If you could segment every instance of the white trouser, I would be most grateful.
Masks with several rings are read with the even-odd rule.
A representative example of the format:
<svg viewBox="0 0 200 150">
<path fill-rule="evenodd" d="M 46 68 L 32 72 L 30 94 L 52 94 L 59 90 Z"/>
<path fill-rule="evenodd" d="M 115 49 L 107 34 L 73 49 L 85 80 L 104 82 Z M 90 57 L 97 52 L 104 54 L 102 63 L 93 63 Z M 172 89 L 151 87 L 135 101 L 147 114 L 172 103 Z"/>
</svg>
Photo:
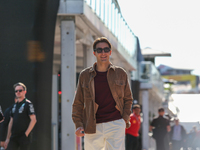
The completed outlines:
<svg viewBox="0 0 200 150">
<path fill-rule="evenodd" d="M 125 129 L 126 125 L 124 120 L 123 119 L 119 119 L 119 120 L 112 121 L 104 123 L 100 123 L 96 124 L 96 133 L 92 134 L 85 134 L 84 141 L 84 149 L 87 150 L 125 150 Z"/>
</svg>

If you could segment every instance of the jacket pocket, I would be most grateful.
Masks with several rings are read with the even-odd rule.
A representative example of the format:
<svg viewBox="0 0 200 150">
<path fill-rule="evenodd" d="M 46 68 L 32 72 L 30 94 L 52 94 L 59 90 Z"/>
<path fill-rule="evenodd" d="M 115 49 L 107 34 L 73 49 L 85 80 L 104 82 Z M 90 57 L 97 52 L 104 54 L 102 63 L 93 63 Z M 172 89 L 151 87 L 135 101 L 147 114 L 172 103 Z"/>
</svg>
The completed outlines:
<svg viewBox="0 0 200 150">
<path fill-rule="evenodd" d="M 116 89 L 116 92 L 119 98 L 119 99 L 123 99 L 124 95 L 125 86 L 126 84 L 125 85 L 125 80 L 115 80 L 116 87 L 115 85 Z"/>
<path fill-rule="evenodd" d="M 89 89 L 89 85 L 84 83 L 82 85 L 83 92 L 83 96 L 85 99 L 90 98 L 91 98 L 91 95 Z"/>
</svg>

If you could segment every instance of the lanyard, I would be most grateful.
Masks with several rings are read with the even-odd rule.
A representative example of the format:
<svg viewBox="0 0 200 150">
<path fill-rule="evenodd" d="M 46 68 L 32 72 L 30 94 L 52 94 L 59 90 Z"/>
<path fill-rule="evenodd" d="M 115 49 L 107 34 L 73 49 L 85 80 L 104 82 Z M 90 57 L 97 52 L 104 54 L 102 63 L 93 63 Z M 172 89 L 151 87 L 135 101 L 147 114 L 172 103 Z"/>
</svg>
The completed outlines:
<svg viewBox="0 0 200 150">
<path fill-rule="evenodd" d="M 141 121 L 140 120 L 134 113 L 134 117 L 135 117 L 137 121 Z"/>
</svg>

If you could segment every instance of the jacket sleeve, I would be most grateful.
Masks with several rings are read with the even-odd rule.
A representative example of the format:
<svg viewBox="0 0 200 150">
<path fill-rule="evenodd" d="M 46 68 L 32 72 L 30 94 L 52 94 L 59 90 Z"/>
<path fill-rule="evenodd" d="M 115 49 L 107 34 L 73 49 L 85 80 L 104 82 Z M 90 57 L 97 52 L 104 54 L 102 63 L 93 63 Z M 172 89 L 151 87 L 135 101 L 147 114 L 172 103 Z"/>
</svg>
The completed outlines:
<svg viewBox="0 0 200 150">
<path fill-rule="evenodd" d="M 181 127 L 182 137 L 184 141 L 186 138 L 186 131 L 184 127 L 182 125 Z"/>
<path fill-rule="evenodd" d="M 84 106 L 83 93 L 81 79 L 81 74 L 80 74 L 78 83 L 77 88 L 75 95 L 73 104 L 72 105 L 72 119 L 75 125 L 76 129 L 79 127 L 83 127 L 83 110 Z"/>
<path fill-rule="evenodd" d="M 126 82 L 124 90 L 124 99 L 123 97 L 124 102 L 123 115 L 124 116 L 122 116 L 125 121 L 128 122 L 130 119 L 130 117 L 129 117 L 131 113 L 131 108 L 133 99 L 132 94 L 130 87 L 130 85 L 127 78 L 127 73 L 126 75 Z"/>
</svg>

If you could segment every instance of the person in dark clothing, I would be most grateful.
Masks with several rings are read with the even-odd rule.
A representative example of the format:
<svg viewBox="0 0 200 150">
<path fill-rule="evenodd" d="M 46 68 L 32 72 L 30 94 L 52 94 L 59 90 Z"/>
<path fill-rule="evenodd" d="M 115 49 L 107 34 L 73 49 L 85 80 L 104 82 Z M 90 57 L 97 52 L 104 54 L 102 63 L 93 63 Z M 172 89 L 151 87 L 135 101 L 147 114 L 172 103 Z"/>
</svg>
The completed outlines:
<svg viewBox="0 0 200 150">
<path fill-rule="evenodd" d="M 3 120 L 4 122 L 4 116 L 2 112 L 1 105 L 0 107 L 0 125 L 1 127 Z M 2 134 L 2 133 L 0 130 L 0 138 Z M 0 149 L 2 145 L 1 144 L 0 142 Z"/>
<path fill-rule="evenodd" d="M 183 126 L 179 124 L 179 119 L 176 118 L 175 120 L 175 124 L 176 125 L 172 126 L 170 134 L 170 137 L 172 145 L 172 150 L 181 150 L 179 149 L 183 146 L 183 142 L 185 141 L 186 136 L 186 132 Z"/>
<path fill-rule="evenodd" d="M 193 126 L 193 127 L 189 134 L 190 140 L 188 142 L 189 145 L 188 145 L 191 149 L 192 150 L 196 150 L 197 146 L 196 142 L 197 143 L 198 142 L 199 144 L 199 140 L 196 139 L 198 131 L 196 126 Z"/>
<path fill-rule="evenodd" d="M 10 120 L 10 116 L 12 108 L 14 104 L 12 105 L 5 110 L 3 115 L 4 115 L 5 118 L 3 123 L 1 124 L 0 131 L 1 135 L 0 136 L 0 144 L 3 148 L 4 146 L 4 144 L 6 139 L 8 126 Z M 17 98 L 16 97 L 14 98 L 15 104 L 17 102 Z"/>
<path fill-rule="evenodd" d="M 150 131 L 153 131 L 153 137 L 156 141 L 156 149 L 159 150 L 166 150 L 165 141 L 167 133 L 171 131 L 170 130 L 169 120 L 163 117 L 165 112 L 163 108 L 160 108 L 158 111 L 159 115 L 156 119 L 155 117 L 151 123 L 150 127 Z"/>
<path fill-rule="evenodd" d="M 4 121 L 4 117 L 2 112 L 1 105 L 0 107 L 0 123 Z"/>
<path fill-rule="evenodd" d="M 18 83 L 14 85 L 15 94 L 17 98 L 18 102 L 13 105 L 11 112 L 10 123 L 9 121 L 7 137 L 4 146 L 4 148 L 8 150 L 18 150 L 19 147 L 20 149 L 21 150 L 29 150 L 30 144 L 30 133 L 34 127 L 36 123 L 36 117 L 33 105 L 28 99 L 26 99 L 25 95 L 27 91 L 26 86 L 22 83 L 18 82 L 20 83 Z"/>
</svg>

